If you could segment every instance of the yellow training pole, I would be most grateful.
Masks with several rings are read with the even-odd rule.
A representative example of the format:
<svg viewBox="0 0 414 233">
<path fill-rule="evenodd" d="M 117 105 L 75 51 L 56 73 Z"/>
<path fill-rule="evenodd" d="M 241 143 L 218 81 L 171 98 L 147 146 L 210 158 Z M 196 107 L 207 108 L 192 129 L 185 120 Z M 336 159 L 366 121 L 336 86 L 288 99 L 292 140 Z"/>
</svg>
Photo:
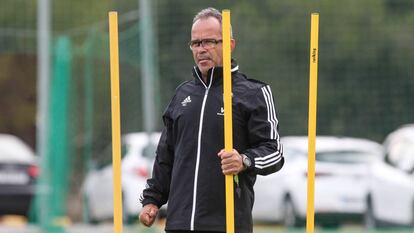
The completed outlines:
<svg viewBox="0 0 414 233">
<path fill-rule="evenodd" d="M 311 30 L 310 53 L 310 70 L 309 93 L 309 104 L 308 127 L 308 170 L 307 209 L 307 214 L 306 233 L 314 233 L 314 207 L 315 165 L 315 155 L 316 133 L 317 97 L 317 79 L 318 57 L 318 42 L 319 20 L 319 13 L 312 13 L 311 18 Z"/>
<path fill-rule="evenodd" d="M 118 23 L 117 12 L 109 12 L 110 58 L 111 84 L 111 98 L 112 120 L 112 151 L 113 173 L 113 188 L 114 198 L 113 202 L 114 208 L 114 233 L 122 233 L 122 202 L 121 179 L 121 157 L 120 134 L 120 102 L 119 79 L 119 64 L 118 41 Z"/>
<path fill-rule="evenodd" d="M 227 152 L 231 152 L 233 149 L 232 122 L 232 94 L 231 71 L 231 59 L 230 36 L 230 10 L 223 10 L 222 15 L 222 27 L 223 49 L 223 75 L 224 83 L 223 87 L 224 91 L 224 122 L 225 150 Z M 225 179 L 226 191 L 226 233 L 234 233 L 234 183 L 232 175 L 226 175 Z"/>
</svg>

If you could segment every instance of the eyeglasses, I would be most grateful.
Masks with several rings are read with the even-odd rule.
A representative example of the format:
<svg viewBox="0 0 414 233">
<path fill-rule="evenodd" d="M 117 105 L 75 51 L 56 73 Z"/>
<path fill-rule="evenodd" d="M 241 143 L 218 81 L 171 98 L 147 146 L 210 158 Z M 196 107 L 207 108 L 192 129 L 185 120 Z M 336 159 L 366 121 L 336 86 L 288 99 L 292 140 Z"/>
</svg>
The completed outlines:
<svg viewBox="0 0 414 233">
<path fill-rule="evenodd" d="M 191 50 L 193 50 L 201 46 L 206 49 L 210 49 L 214 47 L 215 47 L 215 45 L 222 42 L 222 41 L 220 38 L 219 40 L 213 39 L 203 39 L 201 40 L 195 40 L 191 41 L 188 43 Z"/>
</svg>

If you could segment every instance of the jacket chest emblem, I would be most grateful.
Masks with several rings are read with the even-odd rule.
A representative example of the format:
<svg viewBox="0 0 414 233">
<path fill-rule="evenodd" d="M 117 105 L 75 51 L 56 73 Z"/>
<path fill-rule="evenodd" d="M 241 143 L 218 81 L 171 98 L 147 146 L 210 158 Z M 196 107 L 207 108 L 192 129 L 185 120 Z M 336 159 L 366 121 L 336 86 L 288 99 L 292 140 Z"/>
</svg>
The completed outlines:
<svg viewBox="0 0 414 233">
<path fill-rule="evenodd" d="M 224 107 L 221 107 L 219 112 L 217 112 L 217 115 L 222 116 L 224 116 Z"/>
<path fill-rule="evenodd" d="M 191 103 L 191 97 L 189 96 L 187 96 L 181 103 L 182 106 L 187 106 L 188 103 Z"/>
</svg>

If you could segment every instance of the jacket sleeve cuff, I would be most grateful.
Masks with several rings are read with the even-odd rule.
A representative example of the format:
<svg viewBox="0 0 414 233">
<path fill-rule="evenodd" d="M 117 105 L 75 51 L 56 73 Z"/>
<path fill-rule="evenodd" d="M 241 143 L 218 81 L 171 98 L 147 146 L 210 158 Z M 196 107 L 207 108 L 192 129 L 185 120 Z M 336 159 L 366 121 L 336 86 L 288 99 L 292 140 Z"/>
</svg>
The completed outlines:
<svg viewBox="0 0 414 233">
<path fill-rule="evenodd" d="M 248 153 L 240 153 L 246 156 L 250 159 L 250 166 L 246 167 L 245 168 L 243 171 L 254 171 L 255 163 L 254 157 Z"/>
<path fill-rule="evenodd" d="M 141 202 L 143 207 L 144 206 L 148 204 L 153 204 L 157 206 L 158 208 L 162 208 L 161 207 L 155 200 L 150 198 L 146 198 L 145 200 L 144 198 Z"/>
</svg>

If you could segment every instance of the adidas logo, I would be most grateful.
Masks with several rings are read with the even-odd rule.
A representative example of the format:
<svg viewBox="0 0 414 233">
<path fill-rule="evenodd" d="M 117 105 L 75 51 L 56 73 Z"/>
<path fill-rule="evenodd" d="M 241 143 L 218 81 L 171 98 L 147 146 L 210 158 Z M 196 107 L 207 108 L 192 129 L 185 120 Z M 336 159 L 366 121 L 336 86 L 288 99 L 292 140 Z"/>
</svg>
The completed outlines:
<svg viewBox="0 0 414 233">
<path fill-rule="evenodd" d="M 191 98 L 192 97 L 188 96 L 181 102 L 182 106 L 187 106 L 188 103 L 191 103 Z"/>
<path fill-rule="evenodd" d="M 217 115 L 224 116 L 224 109 L 225 108 L 221 107 L 220 112 L 217 113 Z"/>
</svg>

